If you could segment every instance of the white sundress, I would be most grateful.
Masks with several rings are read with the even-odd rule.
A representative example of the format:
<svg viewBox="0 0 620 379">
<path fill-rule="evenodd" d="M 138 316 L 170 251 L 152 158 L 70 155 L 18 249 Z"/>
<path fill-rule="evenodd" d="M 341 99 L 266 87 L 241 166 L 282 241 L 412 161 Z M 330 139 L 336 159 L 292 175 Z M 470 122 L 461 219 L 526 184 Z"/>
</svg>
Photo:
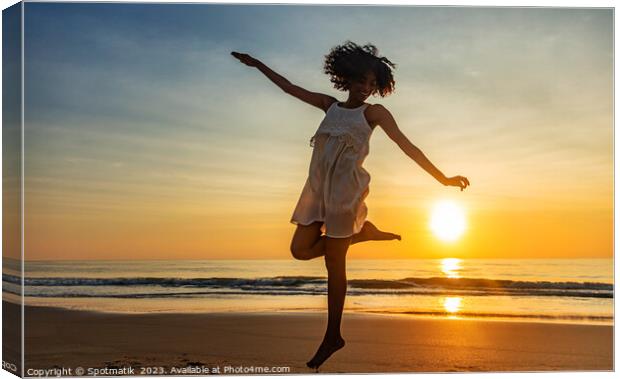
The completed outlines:
<svg viewBox="0 0 620 379">
<path fill-rule="evenodd" d="M 309 169 L 309 174 L 291 220 L 292 224 L 308 225 L 316 221 L 323 222 L 321 229 L 326 236 L 337 238 L 344 238 L 359 233 L 367 217 L 367 208 L 364 201 L 369 192 L 370 174 L 361 166 L 369 151 L 369 140 L 372 130 L 365 119 L 364 110 L 371 104 L 365 104 L 354 109 L 344 108 L 333 102 L 311 140 L 313 151 Z"/>
</svg>

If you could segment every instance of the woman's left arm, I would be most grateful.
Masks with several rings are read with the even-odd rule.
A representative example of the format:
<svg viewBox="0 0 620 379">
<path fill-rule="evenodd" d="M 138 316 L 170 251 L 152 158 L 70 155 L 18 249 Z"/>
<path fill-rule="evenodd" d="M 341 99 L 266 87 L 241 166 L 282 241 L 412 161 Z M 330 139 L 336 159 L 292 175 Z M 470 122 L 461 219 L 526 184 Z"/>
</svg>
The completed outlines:
<svg viewBox="0 0 620 379">
<path fill-rule="evenodd" d="M 399 128 L 390 112 L 380 104 L 376 104 L 373 108 L 373 117 L 378 125 L 385 131 L 389 138 L 395 142 L 406 155 L 407 155 L 438 181 L 444 185 L 456 186 L 461 188 L 461 191 L 469 185 L 468 179 L 462 176 L 446 177 L 438 168 L 434 166 L 421 150 L 411 143 L 407 137 L 402 132 Z"/>
</svg>

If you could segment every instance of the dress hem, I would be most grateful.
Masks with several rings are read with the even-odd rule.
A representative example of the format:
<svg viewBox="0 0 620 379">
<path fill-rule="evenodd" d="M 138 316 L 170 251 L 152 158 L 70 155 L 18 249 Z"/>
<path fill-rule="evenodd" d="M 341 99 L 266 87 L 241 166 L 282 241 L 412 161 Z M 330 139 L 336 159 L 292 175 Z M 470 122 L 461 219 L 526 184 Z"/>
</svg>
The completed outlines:
<svg viewBox="0 0 620 379">
<path fill-rule="evenodd" d="M 315 222 L 322 222 L 324 226 L 324 220 L 314 220 L 306 224 L 293 220 L 289 221 L 293 224 L 297 225 L 308 226 Z M 325 236 L 332 238 L 348 238 L 354 236 L 354 235 L 359 233 L 358 231 L 357 233 L 353 233 L 349 235 L 343 236 L 335 236 L 325 233 Z M 366 221 L 365 219 L 364 223 Z"/>
</svg>

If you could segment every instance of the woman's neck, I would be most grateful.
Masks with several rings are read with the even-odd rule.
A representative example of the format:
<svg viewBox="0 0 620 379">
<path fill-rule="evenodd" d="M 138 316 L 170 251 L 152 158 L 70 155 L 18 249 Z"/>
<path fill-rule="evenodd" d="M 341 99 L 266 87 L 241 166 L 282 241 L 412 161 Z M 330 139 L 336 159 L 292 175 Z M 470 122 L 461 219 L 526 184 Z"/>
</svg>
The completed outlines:
<svg viewBox="0 0 620 379">
<path fill-rule="evenodd" d="M 346 102 L 342 102 L 341 105 L 347 108 L 356 108 L 364 104 L 366 102 L 358 100 L 349 98 Z"/>
</svg>

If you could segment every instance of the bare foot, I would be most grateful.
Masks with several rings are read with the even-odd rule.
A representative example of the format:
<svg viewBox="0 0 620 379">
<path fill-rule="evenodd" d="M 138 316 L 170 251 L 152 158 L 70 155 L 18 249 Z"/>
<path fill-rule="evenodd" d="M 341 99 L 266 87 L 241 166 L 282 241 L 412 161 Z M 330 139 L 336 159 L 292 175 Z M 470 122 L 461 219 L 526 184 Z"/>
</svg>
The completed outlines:
<svg viewBox="0 0 620 379">
<path fill-rule="evenodd" d="M 318 371 L 319 366 L 321 366 L 332 354 L 345 346 L 345 341 L 341 337 L 334 341 L 323 340 L 323 341 L 319 348 L 312 359 L 305 364 L 310 368 L 316 369 Z"/>
<path fill-rule="evenodd" d="M 373 224 L 369 221 L 365 221 L 364 225 L 359 233 L 354 235 L 351 244 L 372 240 L 401 240 L 401 236 L 393 233 L 385 232 L 380 230 Z"/>
</svg>

